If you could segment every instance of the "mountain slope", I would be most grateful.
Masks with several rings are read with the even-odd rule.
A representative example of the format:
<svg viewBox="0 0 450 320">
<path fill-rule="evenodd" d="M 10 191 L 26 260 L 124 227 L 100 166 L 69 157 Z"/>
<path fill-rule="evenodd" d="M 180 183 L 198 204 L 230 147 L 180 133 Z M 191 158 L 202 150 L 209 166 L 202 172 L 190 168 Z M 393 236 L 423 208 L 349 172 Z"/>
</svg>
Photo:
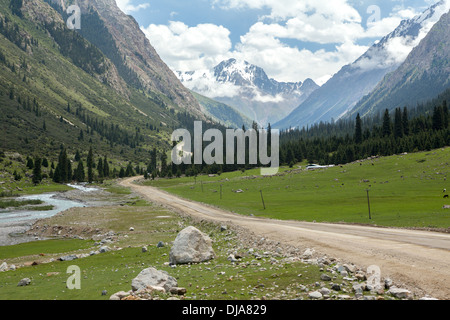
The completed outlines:
<svg viewBox="0 0 450 320">
<path fill-rule="evenodd" d="M 184 105 L 179 106 L 161 92 L 155 90 L 150 92 L 138 89 L 130 85 L 124 80 L 115 64 L 96 47 L 77 32 L 68 29 L 62 16 L 48 4 L 40 0 L 11 0 L 21 4 L 13 15 L 9 0 L 0 0 L 0 105 L 1 109 L 0 118 L 2 133 L 0 149 L 7 151 L 19 152 L 28 155 L 45 155 L 51 157 L 57 156 L 61 148 L 65 146 L 72 155 L 77 150 L 86 151 L 92 146 L 98 154 L 104 154 L 125 161 L 133 160 L 148 161 L 148 151 L 155 147 L 162 151 L 171 147 L 169 138 L 174 127 L 185 127 L 181 120 L 185 110 Z M 175 107 L 184 112 L 177 113 Z"/>
<path fill-rule="evenodd" d="M 395 71 L 387 75 L 379 85 L 355 107 L 351 114 L 352 116 L 359 112 L 363 116 L 377 113 L 386 109 L 390 110 L 407 105 L 414 106 L 418 103 L 431 99 L 450 87 L 450 12 L 447 12 L 431 30 L 421 42 L 411 53 L 403 64 Z"/>
<path fill-rule="evenodd" d="M 353 63 L 344 67 L 319 89 L 309 96 L 307 100 L 301 104 L 286 118 L 273 126 L 277 128 L 301 127 L 321 122 L 326 122 L 343 117 L 346 113 L 353 109 L 358 102 L 366 95 L 370 93 L 383 78 L 387 74 L 397 69 L 406 58 L 408 53 L 422 40 L 431 28 L 450 7 L 450 1 L 444 0 L 431 7 L 423 13 L 412 19 L 403 21 L 394 31 L 369 48 L 367 52 Z"/>
<path fill-rule="evenodd" d="M 119 9 L 114 0 L 78 0 L 77 4 L 81 7 L 82 25 L 79 31 L 85 38 L 100 49 L 115 65 L 123 79 L 131 86 L 137 89 L 146 91 L 149 95 L 163 95 L 169 98 L 170 106 L 179 110 L 191 112 L 199 117 L 204 118 L 199 104 L 189 91 L 180 82 L 174 74 L 161 59 L 146 37 L 133 17 L 125 14 Z M 57 6 L 53 6 L 66 18 L 67 16 L 65 8 L 70 1 L 62 0 L 48 0 Z"/>
<path fill-rule="evenodd" d="M 292 83 L 279 82 L 269 78 L 263 69 L 244 61 L 239 61 L 235 59 L 230 59 L 221 63 L 212 70 L 184 72 L 176 72 L 182 83 L 193 91 L 231 106 L 249 118 L 258 122 L 262 125 L 275 122 L 281 119 L 292 111 L 296 106 L 307 98 L 318 86 L 312 80 L 308 79 L 304 82 Z"/>
<path fill-rule="evenodd" d="M 225 104 L 203 96 L 197 93 L 192 92 L 193 96 L 195 97 L 202 107 L 204 114 L 215 121 L 224 125 L 225 126 L 233 128 L 238 129 L 242 128 L 243 124 L 246 128 L 250 128 L 252 126 L 252 122 L 253 121 L 233 108 Z"/>
</svg>

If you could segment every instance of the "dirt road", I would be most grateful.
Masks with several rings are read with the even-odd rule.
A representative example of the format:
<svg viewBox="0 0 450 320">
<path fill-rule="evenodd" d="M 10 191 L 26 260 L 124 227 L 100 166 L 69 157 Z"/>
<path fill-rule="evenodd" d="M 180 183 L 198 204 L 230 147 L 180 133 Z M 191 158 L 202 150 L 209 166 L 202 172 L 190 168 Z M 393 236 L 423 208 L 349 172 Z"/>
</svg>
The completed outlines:
<svg viewBox="0 0 450 320">
<path fill-rule="evenodd" d="M 248 229 L 254 233 L 268 239 L 303 248 L 312 248 L 321 253 L 344 261 L 351 262 L 363 268 L 373 265 L 379 266 L 383 277 L 388 277 L 421 295 L 427 294 L 438 299 L 450 299 L 450 234 L 399 229 L 380 228 L 350 225 L 311 223 L 292 221 L 281 221 L 262 218 L 243 216 L 212 207 L 201 203 L 183 199 L 156 188 L 132 184 L 137 178 L 122 180 L 121 185 L 128 187 L 148 200 L 167 207 L 175 211 L 215 222 L 232 223 Z"/>
</svg>

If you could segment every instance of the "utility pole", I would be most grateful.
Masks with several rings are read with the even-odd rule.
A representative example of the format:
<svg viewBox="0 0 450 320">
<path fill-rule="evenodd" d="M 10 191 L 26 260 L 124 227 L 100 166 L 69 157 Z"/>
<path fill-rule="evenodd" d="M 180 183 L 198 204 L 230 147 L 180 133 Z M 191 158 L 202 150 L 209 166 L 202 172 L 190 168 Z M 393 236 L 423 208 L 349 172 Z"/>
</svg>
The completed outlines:
<svg viewBox="0 0 450 320">
<path fill-rule="evenodd" d="M 367 192 L 368 208 L 369 212 L 369 217 L 370 221 L 372 219 L 371 214 L 370 199 L 369 192 L 370 190 L 368 189 L 366 190 Z"/>
<path fill-rule="evenodd" d="M 263 196 L 263 194 L 262 190 L 260 190 L 262 202 L 264 209 L 265 211 L 266 208 Z"/>
</svg>

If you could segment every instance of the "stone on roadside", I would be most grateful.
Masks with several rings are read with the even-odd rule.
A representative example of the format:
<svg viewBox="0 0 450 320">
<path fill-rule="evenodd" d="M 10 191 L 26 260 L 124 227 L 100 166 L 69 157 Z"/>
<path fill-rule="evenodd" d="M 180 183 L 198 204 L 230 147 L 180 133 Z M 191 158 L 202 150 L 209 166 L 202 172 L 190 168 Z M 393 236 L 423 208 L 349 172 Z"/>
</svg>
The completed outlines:
<svg viewBox="0 0 450 320">
<path fill-rule="evenodd" d="M 303 259 L 311 259 L 315 251 L 313 250 L 315 249 L 311 249 L 309 248 L 305 250 L 302 256 Z"/>
<path fill-rule="evenodd" d="M 366 276 L 364 272 L 360 271 L 358 271 L 357 273 L 356 271 L 355 277 L 356 277 L 358 281 L 362 281 L 366 280 Z"/>
<path fill-rule="evenodd" d="M 395 297 L 401 299 L 406 299 L 410 297 L 411 292 L 405 289 L 398 288 L 394 286 L 389 289 L 388 294 L 390 294 Z"/>
<path fill-rule="evenodd" d="M 215 254 L 212 245 L 212 240 L 195 227 L 190 226 L 181 231 L 177 236 L 170 251 L 169 260 L 171 264 L 180 264 L 199 263 L 208 261 L 214 258 Z"/>
<path fill-rule="evenodd" d="M 322 294 L 318 291 L 315 291 L 308 294 L 308 295 L 310 299 L 320 299 L 322 298 Z"/>
<path fill-rule="evenodd" d="M 355 273 L 356 271 L 356 266 L 348 264 L 344 264 L 343 266 L 348 273 Z"/>
<path fill-rule="evenodd" d="M 145 247 L 142 247 L 141 251 L 142 249 L 142 253 L 146 253 L 148 251 L 147 248 L 148 247 L 143 246 Z"/>
<path fill-rule="evenodd" d="M 390 288 L 393 284 L 393 282 L 390 278 L 386 278 L 384 282 L 385 286 L 386 289 L 390 289 Z"/>
<path fill-rule="evenodd" d="M 135 291 L 145 288 L 149 286 L 155 287 L 159 287 L 163 288 L 167 293 L 173 287 L 177 287 L 177 280 L 164 271 L 160 271 L 152 267 L 150 267 L 141 271 L 137 277 L 132 280 L 132 290 Z"/>
</svg>

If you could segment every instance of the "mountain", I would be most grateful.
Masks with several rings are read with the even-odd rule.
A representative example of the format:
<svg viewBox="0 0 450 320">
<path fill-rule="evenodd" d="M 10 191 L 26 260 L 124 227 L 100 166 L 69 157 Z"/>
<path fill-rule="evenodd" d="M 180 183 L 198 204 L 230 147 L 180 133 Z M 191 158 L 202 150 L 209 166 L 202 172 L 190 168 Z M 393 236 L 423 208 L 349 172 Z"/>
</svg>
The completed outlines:
<svg viewBox="0 0 450 320">
<path fill-rule="evenodd" d="M 434 25 L 430 32 L 410 54 L 402 65 L 396 70 L 385 77 L 370 94 L 362 99 L 351 113 L 354 117 L 358 112 L 363 116 L 378 113 L 387 109 L 391 110 L 404 107 L 405 105 L 414 106 L 419 103 L 432 99 L 450 87 L 450 11 L 441 17 L 440 21 Z"/>
<path fill-rule="evenodd" d="M 391 33 L 369 48 L 367 52 L 350 65 L 346 65 L 325 84 L 313 93 L 287 117 L 273 126 L 277 128 L 301 127 L 321 122 L 328 122 L 339 119 L 345 116 L 347 112 L 351 111 L 361 99 L 372 91 L 387 74 L 395 70 L 403 63 L 410 52 L 426 35 L 439 18 L 450 9 L 450 1 L 443 0 L 412 19 L 402 21 L 400 25 Z"/>
<path fill-rule="evenodd" d="M 77 0 L 76 4 L 81 8 L 82 24 L 79 32 L 83 37 L 96 46 L 113 62 L 122 78 L 131 86 L 140 90 L 144 90 L 151 95 L 157 96 L 162 94 L 170 99 L 174 107 L 180 107 L 180 110 L 192 112 L 202 118 L 200 105 L 190 92 L 180 82 L 159 56 L 146 37 L 133 17 L 122 12 L 116 4 L 115 0 Z M 72 3 L 66 0 L 47 0 L 59 11 L 66 21 L 69 16 L 66 12 L 67 3 Z"/>
<path fill-rule="evenodd" d="M 109 159 L 124 161 L 148 162 L 149 151 L 156 147 L 161 153 L 172 147 L 169 140 L 173 128 L 184 128 L 195 119 L 206 119 L 201 107 L 196 100 L 159 58 L 133 19 L 121 13 L 113 1 L 90 1 L 88 9 L 84 8 L 82 29 L 78 31 L 71 30 L 66 26 L 67 16 L 61 6 L 39 0 L 0 0 L 0 120 L 2 131 L 0 150 L 11 151 L 33 156 L 44 156 L 55 159 L 63 146 L 72 155 L 77 150 L 86 153 L 92 146 L 96 154 L 107 155 Z M 98 32 L 97 41 L 93 39 L 94 31 Z M 131 48 L 136 41 L 136 48 Z"/>
<path fill-rule="evenodd" d="M 193 95 L 197 100 L 200 104 L 203 110 L 204 114 L 216 122 L 228 127 L 236 129 L 240 129 L 243 125 L 247 128 L 251 128 L 253 121 L 238 111 L 231 107 L 225 104 L 206 97 L 194 92 L 192 92 Z"/>
<path fill-rule="evenodd" d="M 281 119 L 292 111 L 297 105 L 303 101 L 313 92 L 319 87 L 313 80 L 308 79 L 304 82 L 292 83 L 280 82 L 269 78 L 263 69 L 244 61 L 239 61 L 235 59 L 230 59 L 221 63 L 212 70 L 195 71 L 185 72 L 177 72 L 178 77 L 184 85 L 193 91 L 210 98 L 234 107 L 237 110 L 249 118 L 258 122 L 262 125 L 275 122 Z"/>
</svg>

